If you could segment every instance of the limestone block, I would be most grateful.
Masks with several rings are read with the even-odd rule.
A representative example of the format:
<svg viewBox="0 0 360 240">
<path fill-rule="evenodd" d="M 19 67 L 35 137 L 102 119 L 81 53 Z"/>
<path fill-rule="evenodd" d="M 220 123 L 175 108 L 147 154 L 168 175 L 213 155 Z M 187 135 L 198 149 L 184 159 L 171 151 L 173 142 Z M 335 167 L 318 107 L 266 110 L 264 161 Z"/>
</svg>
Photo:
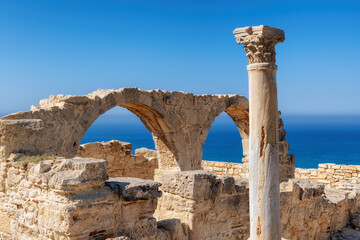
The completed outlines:
<svg viewBox="0 0 360 240">
<path fill-rule="evenodd" d="M 125 201 L 133 201 L 153 199 L 157 198 L 161 196 L 161 192 L 159 190 L 160 183 L 154 181 L 148 180 L 144 180 L 136 178 L 124 178 L 118 177 L 120 178 L 110 178 L 107 182 L 106 180 L 106 185 L 110 187 L 113 191 Z"/>
<path fill-rule="evenodd" d="M 158 161 L 156 157 L 157 153 L 156 151 L 144 148 L 134 151 L 141 155 L 131 155 L 131 151 L 132 145 L 129 143 L 122 142 L 115 140 L 107 142 L 98 142 L 85 144 L 80 146 L 77 152 L 77 156 L 94 158 L 108 160 L 107 170 L 110 177 L 136 177 L 146 179 L 153 179 L 155 170 L 158 166 Z"/>
<path fill-rule="evenodd" d="M 91 188 L 95 188 L 104 186 L 105 182 L 108 178 L 108 175 L 106 171 L 107 162 L 104 160 L 84 158 L 74 158 L 72 159 L 64 159 L 61 164 L 56 170 L 55 174 L 50 178 L 49 185 L 50 187 L 59 191 L 77 191 L 82 189 Z"/>
<path fill-rule="evenodd" d="M 337 170 L 342 168 L 339 166 L 341 165 L 333 165 L 332 168 Z"/>
<path fill-rule="evenodd" d="M 135 154 L 138 156 L 142 156 L 146 158 L 156 158 L 157 156 L 157 152 L 155 150 L 151 150 L 146 148 L 140 148 L 135 150 Z"/>
<path fill-rule="evenodd" d="M 348 170 L 352 170 L 357 171 L 358 170 L 358 166 L 352 165 L 348 165 L 347 168 Z"/>
<path fill-rule="evenodd" d="M 249 189 L 249 179 L 247 178 L 234 178 L 234 179 L 236 186 L 241 187 L 242 190 L 240 191 L 243 192 L 245 193 L 246 189 Z"/>
<path fill-rule="evenodd" d="M 352 177 L 352 174 L 350 173 L 346 173 L 344 174 L 345 178 L 347 178 L 348 179 Z"/>
<path fill-rule="evenodd" d="M 221 183 L 219 179 L 217 179 L 215 175 L 203 170 L 193 171 L 173 172 L 165 173 L 162 177 L 162 190 L 170 193 L 178 195 L 185 198 L 194 199 L 207 199 L 219 195 L 221 190 Z"/>
<path fill-rule="evenodd" d="M 220 179 L 222 186 L 222 193 L 229 194 L 231 194 L 235 192 L 235 181 L 233 177 L 227 176 L 219 176 L 218 179 Z"/>
<path fill-rule="evenodd" d="M 167 239 L 170 240 L 176 240 L 187 239 L 188 233 L 187 234 L 187 229 L 184 229 L 179 219 L 172 218 L 174 219 L 169 219 L 161 220 L 157 222 L 157 226 L 158 230 L 161 229 L 162 231 L 167 233 Z"/>
<path fill-rule="evenodd" d="M 328 165 L 326 164 L 318 164 L 318 167 L 321 168 L 327 169 L 328 167 Z"/>
<path fill-rule="evenodd" d="M 331 174 L 335 173 L 335 169 L 331 168 L 327 169 L 326 168 L 325 172 L 329 173 L 333 173 Z"/>
<path fill-rule="evenodd" d="M 170 233 L 164 229 L 162 228 L 158 228 L 157 231 L 156 240 L 168 240 L 172 239 L 170 237 Z"/>
<path fill-rule="evenodd" d="M 292 179 L 290 180 L 294 185 L 298 185 L 300 188 L 300 200 L 308 199 L 311 198 L 315 197 L 320 196 L 324 193 L 324 184 L 314 182 L 300 179 Z"/>
<path fill-rule="evenodd" d="M 146 218 L 146 217 L 140 219 L 134 223 L 130 223 L 126 225 L 124 229 L 118 230 L 116 234 L 121 236 L 125 236 L 131 239 L 136 240 L 156 240 L 157 230 L 156 219 L 154 218 Z"/>
<path fill-rule="evenodd" d="M 325 179 L 327 176 L 327 174 L 325 173 L 319 173 L 317 177 L 320 179 Z"/>
<path fill-rule="evenodd" d="M 349 192 L 348 194 L 348 192 L 337 189 L 331 188 L 326 188 L 325 187 L 324 192 L 326 196 L 332 203 L 336 203 L 337 204 L 343 201 L 348 199 Z"/>
</svg>

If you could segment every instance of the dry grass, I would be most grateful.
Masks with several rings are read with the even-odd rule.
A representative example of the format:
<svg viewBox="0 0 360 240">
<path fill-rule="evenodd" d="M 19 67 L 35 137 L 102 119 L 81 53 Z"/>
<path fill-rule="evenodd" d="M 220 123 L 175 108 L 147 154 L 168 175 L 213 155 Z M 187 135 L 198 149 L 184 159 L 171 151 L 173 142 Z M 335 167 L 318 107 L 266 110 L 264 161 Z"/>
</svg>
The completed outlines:
<svg viewBox="0 0 360 240">
<path fill-rule="evenodd" d="M 26 166 L 30 163 L 38 163 L 47 160 L 55 160 L 56 158 L 56 156 L 43 154 L 44 155 L 29 156 L 31 155 L 25 155 L 21 157 L 16 161 L 16 165 L 22 167 L 28 167 Z"/>
</svg>

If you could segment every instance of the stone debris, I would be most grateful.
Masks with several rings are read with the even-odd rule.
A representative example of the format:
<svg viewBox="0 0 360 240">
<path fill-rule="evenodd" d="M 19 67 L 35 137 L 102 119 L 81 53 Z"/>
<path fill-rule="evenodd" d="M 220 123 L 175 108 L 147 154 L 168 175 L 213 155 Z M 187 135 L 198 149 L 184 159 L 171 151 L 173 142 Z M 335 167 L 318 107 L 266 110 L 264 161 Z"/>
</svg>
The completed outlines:
<svg viewBox="0 0 360 240">
<path fill-rule="evenodd" d="M 356 229 L 360 229 L 360 215 L 358 214 L 354 214 L 350 216 L 349 221 L 350 224 L 352 228 Z"/>
<path fill-rule="evenodd" d="M 359 240 L 360 238 L 360 215 L 358 214 L 352 214 L 354 215 L 350 215 L 348 225 L 343 229 L 342 230 L 331 235 L 329 239 L 332 240 Z"/>
</svg>

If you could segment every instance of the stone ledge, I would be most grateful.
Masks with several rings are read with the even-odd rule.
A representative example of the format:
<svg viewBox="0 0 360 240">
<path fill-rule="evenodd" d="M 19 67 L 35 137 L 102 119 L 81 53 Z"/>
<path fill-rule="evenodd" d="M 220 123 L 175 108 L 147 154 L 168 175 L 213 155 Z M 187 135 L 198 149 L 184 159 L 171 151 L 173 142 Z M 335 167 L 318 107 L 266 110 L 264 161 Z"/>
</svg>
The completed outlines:
<svg viewBox="0 0 360 240">
<path fill-rule="evenodd" d="M 136 178 L 124 177 L 120 177 L 116 178 L 110 178 L 105 184 L 111 188 L 117 195 L 125 201 L 133 201 L 153 199 L 157 198 L 161 196 L 161 191 L 159 191 L 160 183 L 154 181 L 148 180 L 144 180 Z"/>
<path fill-rule="evenodd" d="M 170 172 L 162 174 L 161 182 L 163 183 L 162 190 L 169 193 L 177 195 L 184 198 L 195 200 L 203 200 L 212 198 L 217 197 L 221 195 L 241 194 L 247 192 L 246 184 L 236 184 L 235 179 L 230 176 L 217 176 L 214 174 L 207 171 L 201 170 L 195 171 Z"/>
<path fill-rule="evenodd" d="M 103 160 L 87 158 L 80 158 L 76 157 L 71 159 L 63 159 L 61 164 L 56 169 L 55 167 L 47 173 L 52 175 L 49 181 L 49 186 L 55 190 L 67 192 L 80 190 L 84 189 L 100 187 L 104 186 L 105 180 L 109 179 L 106 170 L 107 162 Z"/>
<path fill-rule="evenodd" d="M 215 175 L 203 170 L 198 170 L 196 171 L 188 171 L 176 172 L 164 173 L 162 176 L 162 181 L 163 185 L 162 187 L 163 191 L 178 195 L 184 198 L 193 199 L 208 199 L 215 196 L 219 195 L 221 186 L 221 182 L 218 178 L 217 180 Z"/>
<path fill-rule="evenodd" d="M 310 199 L 321 196 L 324 194 L 324 190 L 325 188 L 324 184 L 311 181 L 302 179 L 291 179 L 287 182 L 284 182 L 280 184 L 280 188 L 281 194 L 284 193 L 294 192 L 292 191 L 298 192 L 297 195 L 298 200 L 305 200 Z"/>
</svg>

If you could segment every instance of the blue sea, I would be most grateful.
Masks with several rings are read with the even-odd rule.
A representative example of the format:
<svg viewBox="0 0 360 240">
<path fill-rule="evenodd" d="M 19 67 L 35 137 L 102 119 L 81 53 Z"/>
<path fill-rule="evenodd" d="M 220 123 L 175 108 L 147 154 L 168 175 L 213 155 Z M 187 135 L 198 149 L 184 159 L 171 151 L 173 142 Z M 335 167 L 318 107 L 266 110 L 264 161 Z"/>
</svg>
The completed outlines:
<svg viewBox="0 0 360 240">
<path fill-rule="evenodd" d="M 307 168 L 316 168 L 319 163 L 353 164 L 360 165 L 360 116 L 286 116 L 282 116 L 287 134 L 287 140 L 290 145 L 290 153 L 295 155 L 296 162 L 295 163 L 296 167 Z M 81 143 L 97 141 L 108 141 L 114 139 L 122 141 L 133 143 L 133 151 L 138 148 L 143 147 L 154 149 L 154 144 L 151 134 L 136 116 L 128 112 L 112 110 L 96 120 L 86 133 Z M 241 163 L 242 156 L 242 149 L 241 138 L 234 123 L 228 115 L 224 114 L 217 118 L 209 132 L 209 134 L 203 149 L 203 160 L 231 162 Z"/>
</svg>

